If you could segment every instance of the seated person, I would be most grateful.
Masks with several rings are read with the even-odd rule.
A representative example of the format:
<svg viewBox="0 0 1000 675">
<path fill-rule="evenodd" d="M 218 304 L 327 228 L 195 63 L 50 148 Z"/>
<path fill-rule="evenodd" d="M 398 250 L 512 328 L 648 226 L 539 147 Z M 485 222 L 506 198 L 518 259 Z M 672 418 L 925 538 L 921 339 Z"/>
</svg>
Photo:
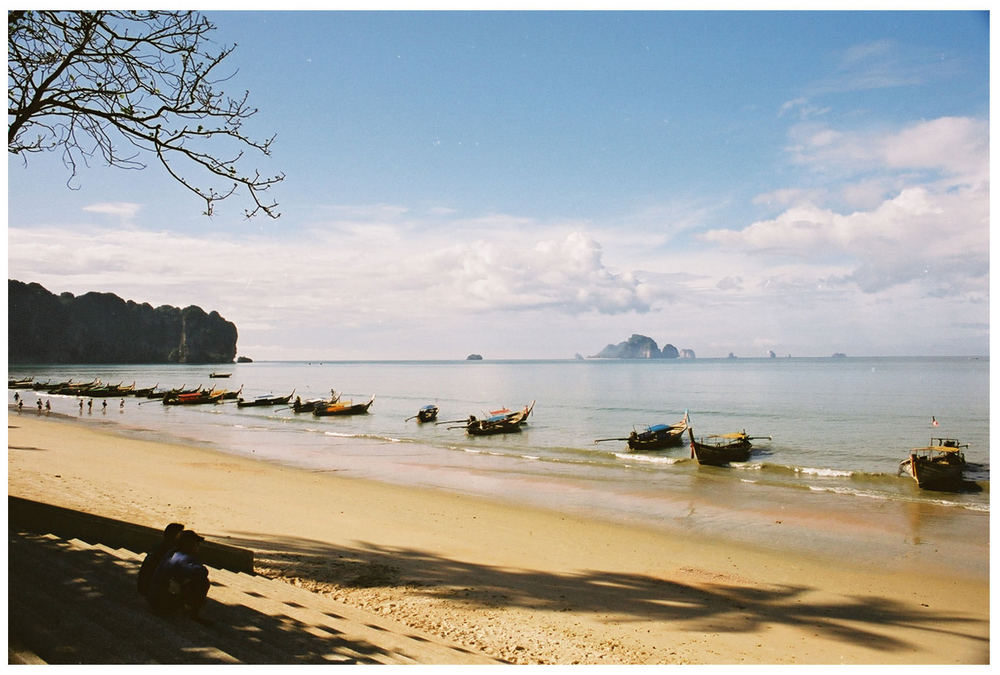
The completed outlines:
<svg viewBox="0 0 1000 675">
<path fill-rule="evenodd" d="M 163 530 L 163 539 L 154 549 L 148 552 L 141 565 L 137 581 L 138 591 L 143 597 L 147 595 L 154 572 L 162 560 L 176 550 L 179 535 L 184 529 L 184 525 L 179 523 L 171 523 Z"/>
<path fill-rule="evenodd" d="M 154 611 L 163 614 L 182 609 L 194 619 L 203 623 L 210 623 L 200 617 L 199 613 L 206 600 L 210 584 L 206 567 L 198 561 L 197 554 L 203 538 L 191 530 L 183 530 L 178 537 L 177 549 L 170 555 L 164 558 L 153 575 L 147 597 Z"/>
</svg>

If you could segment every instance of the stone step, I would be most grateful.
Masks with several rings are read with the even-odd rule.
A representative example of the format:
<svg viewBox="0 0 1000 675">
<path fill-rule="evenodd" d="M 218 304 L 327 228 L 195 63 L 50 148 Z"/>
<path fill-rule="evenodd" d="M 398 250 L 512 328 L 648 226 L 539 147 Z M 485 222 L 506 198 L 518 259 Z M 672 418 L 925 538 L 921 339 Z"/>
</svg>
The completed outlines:
<svg viewBox="0 0 1000 675">
<path fill-rule="evenodd" d="M 42 542 L 49 550 L 21 541 L 10 541 L 9 575 L 11 580 L 9 600 L 10 622 L 9 632 L 48 663 L 159 663 L 170 653 L 168 645 L 174 633 L 166 631 L 163 640 L 150 642 L 147 638 L 159 628 L 151 616 L 118 606 L 107 574 L 102 573 L 100 566 L 86 563 L 80 554 L 71 555 L 64 543 Z M 221 655 L 211 658 L 193 660 L 203 663 L 232 661 Z M 52 556 L 53 547 L 61 553 Z M 177 642 L 176 648 L 187 646 Z"/>
<path fill-rule="evenodd" d="M 136 590 L 136 576 L 144 554 L 55 536 L 10 532 L 10 644 L 51 663 L 195 663 L 294 664 L 302 663 L 397 664 L 483 664 L 500 662 L 432 635 L 426 635 L 388 617 L 353 608 L 328 597 L 268 577 L 209 568 L 212 585 L 202 615 L 215 623 L 207 627 L 182 616 L 154 616 Z"/>
</svg>

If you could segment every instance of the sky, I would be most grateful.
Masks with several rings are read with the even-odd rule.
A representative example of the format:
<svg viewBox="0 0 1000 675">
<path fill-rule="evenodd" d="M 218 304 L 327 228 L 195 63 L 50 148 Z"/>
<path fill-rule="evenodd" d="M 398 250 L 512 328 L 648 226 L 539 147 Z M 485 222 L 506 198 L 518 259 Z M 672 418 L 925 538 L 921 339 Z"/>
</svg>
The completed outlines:
<svg viewBox="0 0 1000 675">
<path fill-rule="evenodd" d="M 270 192 L 282 216 L 243 218 L 250 197 L 240 192 L 204 216 L 204 203 L 151 163 L 141 171 L 85 166 L 72 181 L 59 153 L 8 158 L 8 278 L 39 283 L 54 293 L 112 292 L 128 300 L 217 311 L 238 326 L 238 354 L 260 360 L 461 359 L 474 352 L 491 359 L 588 357 L 637 333 L 704 357 L 825 356 L 987 355 L 989 347 L 989 14 L 971 11 L 708 11 L 577 12 L 213 11 L 214 41 L 237 48 L 224 63 L 226 93 L 248 92 L 257 112 L 246 127 L 253 137 L 276 136 L 271 157 L 247 155 L 242 167 L 286 175 Z"/>
</svg>

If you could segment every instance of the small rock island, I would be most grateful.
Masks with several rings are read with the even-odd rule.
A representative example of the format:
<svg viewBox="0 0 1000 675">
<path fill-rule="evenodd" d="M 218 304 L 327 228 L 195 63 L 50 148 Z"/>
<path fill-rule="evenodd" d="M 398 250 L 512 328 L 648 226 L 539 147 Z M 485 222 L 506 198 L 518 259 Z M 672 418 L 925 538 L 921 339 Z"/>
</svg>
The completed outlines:
<svg viewBox="0 0 1000 675">
<path fill-rule="evenodd" d="M 589 358 L 640 359 L 685 358 L 695 358 L 694 350 L 686 349 L 679 351 L 674 345 L 667 343 L 661 350 L 652 338 L 638 334 L 633 334 L 629 339 L 616 345 L 609 344 L 597 354 Z"/>
</svg>

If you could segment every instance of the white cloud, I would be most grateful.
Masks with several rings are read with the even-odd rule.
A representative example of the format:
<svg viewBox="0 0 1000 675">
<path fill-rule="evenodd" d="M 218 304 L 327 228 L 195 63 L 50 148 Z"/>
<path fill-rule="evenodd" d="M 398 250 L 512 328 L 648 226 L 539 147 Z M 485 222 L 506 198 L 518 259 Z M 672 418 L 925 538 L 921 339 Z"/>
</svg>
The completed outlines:
<svg viewBox="0 0 1000 675">
<path fill-rule="evenodd" d="M 819 204 L 823 193 L 791 190 L 778 190 L 755 200 L 773 199 L 789 205 L 773 219 L 757 221 L 742 229 L 708 231 L 703 236 L 704 240 L 733 250 L 814 261 L 853 261 L 853 272 L 839 277 L 839 282 L 853 282 L 866 292 L 877 292 L 899 284 L 919 282 L 927 293 L 941 296 L 985 292 L 988 269 L 989 194 L 988 185 L 988 131 L 985 122 L 967 118 L 943 118 L 911 125 L 892 134 L 841 132 L 831 129 L 814 129 L 805 135 L 798 129 L 800 143 L 794 150 L 796 157 L 824 171 L 833 164 L 856 171 L 865 178 L 839 186 L 839 196 L 853 203 L 864 202 L 869 208 L 843 213 Z"/>
<path fill-rule="evenodd" d="M 126 202 L 105 202 L 101 203 L 97 203 L 83 207 L 84 211 L 115 216 L 124 221 L 131 221 L 142 208 L 141 204 Z"/>
</svg>

